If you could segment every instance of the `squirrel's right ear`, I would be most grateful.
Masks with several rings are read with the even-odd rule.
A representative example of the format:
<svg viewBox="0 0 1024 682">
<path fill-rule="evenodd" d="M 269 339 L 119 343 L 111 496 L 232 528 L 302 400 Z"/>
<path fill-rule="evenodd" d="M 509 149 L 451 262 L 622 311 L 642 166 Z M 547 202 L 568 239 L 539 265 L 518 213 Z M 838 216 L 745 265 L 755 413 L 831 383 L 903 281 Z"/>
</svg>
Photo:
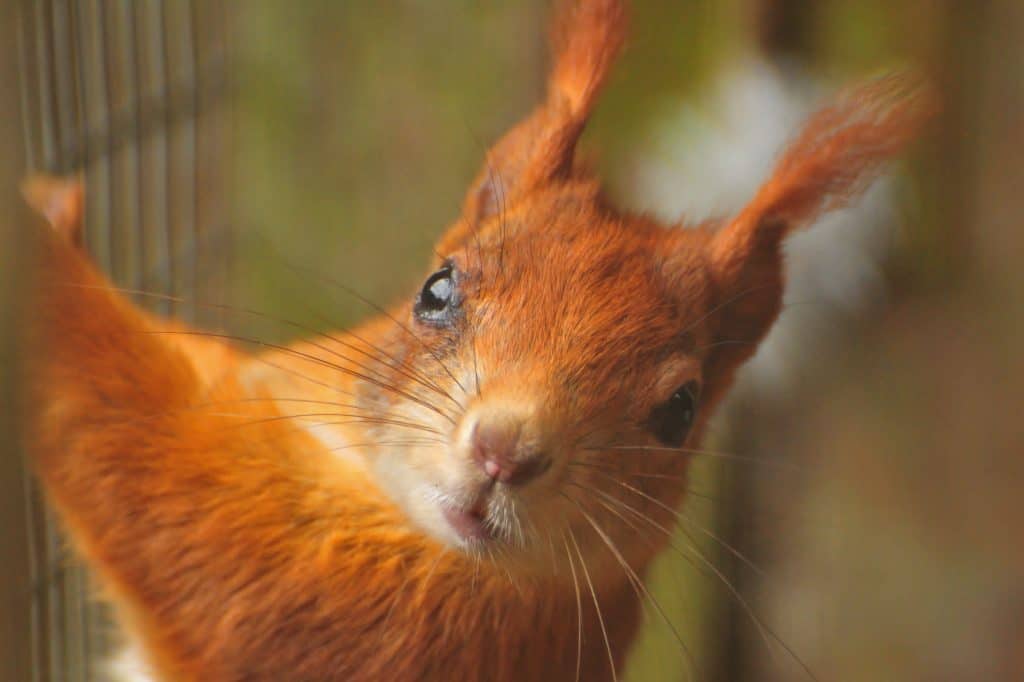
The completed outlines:
<svg viewBox="0 0 1024 682">
<path fill-rule="evenodd" d="M 791 231 L 810 222 L 824 212 L 842 207 L 858 197 L 880 170 L 882 164 L 900 152 L 936 110 L 935 99 L 925 85 L 906 74 L 896 74 L 869 81 L 842 94 L 834 104 L 814 114 L 781 157 L 768 181 L 759 190 L 752 201 L 714 237 L 709 244 L 711 270 L 721 309 L 716 326 L 719 340 L 735 342 L 722 347 L 734 355 L 729 364 L 734 366 L 751 354 L 778 314 L 782 298 L 782 239 Z"/>
<path fill-rule="evenodd" d="M 566 0 L 560 3 L 552 31 L 553 64 L 548 79 L 546 99 L 532 113 L 503 136 L 488 152 L 483 167 L 472 184 L 464 202 L 462 218 L 442 239 L 438 250 L 445 253 L 463 243 L 477 225 L 498 213 L 502 208 L 533 189 L 569 176 L 573 170 L 576 144 L 603 84 L 623 44 L 626 31 L 626 16 L 621 0 Z"/>
<path fill-rule="evenodd" d="M 28 176 L 21 184 L 21 191 L 27 203 L 47 221 L 56 233 L 75 246 L 82 246 L 82 225 L 84 209 L 84 188 L 82 180 L 78 177 L 61 178 L 42 174 Z"/>
</svg>

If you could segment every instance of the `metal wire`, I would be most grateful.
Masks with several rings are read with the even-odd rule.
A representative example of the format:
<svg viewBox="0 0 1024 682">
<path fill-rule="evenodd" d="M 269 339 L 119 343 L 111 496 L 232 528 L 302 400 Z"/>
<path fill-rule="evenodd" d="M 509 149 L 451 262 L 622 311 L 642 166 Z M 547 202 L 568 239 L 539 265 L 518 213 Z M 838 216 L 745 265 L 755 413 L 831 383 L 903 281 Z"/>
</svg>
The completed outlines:
<svg viewBox="0 0 1024 682">
<path fill-rule="evenodd" d="M 226 8 L 222 0 L 19 0 L 17 50 L 27 172 L 82 173 L 86 183 L 85 245 L 93 257 L 118 285 L 192 299 L 221 300 L 231 241 L 225 216 L 227 128 L 228 120 L 226 76 L 228 25 Z M 32 682 L 103 680 L 101 663 L 112 647 L 108 613 L 92 596 L 87 574 L 69 556 L 58 526 L 43 501 L 35 482 L 26 477 L 26 509 L 32 591 L 30 643 Z M 180 310 L 166 302 L 139 302 L 193 320 L 197 314 L 194 304 Z"/>
</svg>

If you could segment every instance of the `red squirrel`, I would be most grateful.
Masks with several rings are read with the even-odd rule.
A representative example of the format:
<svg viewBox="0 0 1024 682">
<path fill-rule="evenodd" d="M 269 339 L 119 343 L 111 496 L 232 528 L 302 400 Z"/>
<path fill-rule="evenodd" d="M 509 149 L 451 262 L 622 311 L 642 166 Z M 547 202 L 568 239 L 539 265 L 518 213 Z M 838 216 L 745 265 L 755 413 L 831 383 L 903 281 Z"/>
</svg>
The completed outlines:
<svg viewBox="0 0 1024 682">
<path fill-rule="evenodd" d="M 624 38 L 625 12 L 617 0 L 564 2 L 553 30 L 553 60 L 544 101 L 491 148 L 417 293 L 348 332 L 315 335 L 285 348 L 200 331 L 140 310 L 92 265 L 80 247 L 81 184 L 36 178 L 26 182 L 26 197 L 50 223 L 38 251 L 32 316 L 25 332 L 27 450 L 76 550 L 94 570 L 136 657 L 133 680 L 615 680 L 637 631 L 647 568 L 665 546 L 709 417 L 780 311 L 784 277 L 781 243 L 790 231 L 855 198 L 881 167 L 916 134 L 927 109 L 906 78 L 891 75 L 854 88 L 812 117 L 781 157 L 769 178 L 739 215 L 684 228 L 615 209 L 574 150 Z"/>
</svg>

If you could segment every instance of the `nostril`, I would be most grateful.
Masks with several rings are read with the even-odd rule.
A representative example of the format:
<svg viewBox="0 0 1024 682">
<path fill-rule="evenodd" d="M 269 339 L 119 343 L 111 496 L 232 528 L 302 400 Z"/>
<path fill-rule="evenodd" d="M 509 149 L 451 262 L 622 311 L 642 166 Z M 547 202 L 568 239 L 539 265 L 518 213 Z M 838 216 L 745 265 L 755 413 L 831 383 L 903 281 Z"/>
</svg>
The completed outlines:
<svg viewBox="0 0 1024 682">
<path fill-rule="evenodd" d="M 536 454 L 516 461 L 513 467 L 500 470 L 496 479 L 506 484 L 514 486 L 526 484 L 538 477 L 550 467 L 550 459 L 542 455 Z"/>
<path fill-rule="evenodd" d="M 485 473 L 491 478 L 497 479 L 501 477 L 502 471 L 502 467 L 494 460 L 485 458 L 482 463 Z"/>
<path fill-rule="evenodd" d="M 478 422 L 475 426 L 472 435 L 473 457 L 489 477 L 496 480 L 505 481 L 514 474 L 517 467 L 515 453 L 519 438 L 519 428 L 506 422 L 490 423 L 482 423 Z"/>
<path fill-rule="evenodd" d="M 511 420 L 488 423 L 477 422 L 472 433 L 472 444 L 473 456 L 488 477 L 509 485 L 521 485 L 535 478 L 549 467 L 549 461 L 539 453 L 531 452 L 523 447 L 520 439 L 521 425 Z"/>
<path fill-rule="evenodd" d="M 491 478 L 511 486 L 523 485 L 536 478 L 550 467 L 550 458 L 538 455 L 514 460 L 501 460 L 485 458 L 482 462 L 483 471 Z"/>
</svg>

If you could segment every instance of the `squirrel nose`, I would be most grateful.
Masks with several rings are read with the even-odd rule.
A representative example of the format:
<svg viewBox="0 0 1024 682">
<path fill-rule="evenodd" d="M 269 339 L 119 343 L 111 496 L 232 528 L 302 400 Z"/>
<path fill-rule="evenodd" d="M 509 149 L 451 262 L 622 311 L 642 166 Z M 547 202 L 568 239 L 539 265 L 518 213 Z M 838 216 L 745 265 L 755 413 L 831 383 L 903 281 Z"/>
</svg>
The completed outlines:
<svg viewBox="0 0 1024 682">
<path fill-rule="evenodd" d="M 491 479 L 513 486 L 523 485 L 539 476 L 550 466 L 550 459 L 535 449 L 524 446 L 522 442 L 522 426 L 518 421 L 511 419 L 486 419 L 478 422 L 474 427 L 471 441 L 473 458 Z"/>
</svg>

